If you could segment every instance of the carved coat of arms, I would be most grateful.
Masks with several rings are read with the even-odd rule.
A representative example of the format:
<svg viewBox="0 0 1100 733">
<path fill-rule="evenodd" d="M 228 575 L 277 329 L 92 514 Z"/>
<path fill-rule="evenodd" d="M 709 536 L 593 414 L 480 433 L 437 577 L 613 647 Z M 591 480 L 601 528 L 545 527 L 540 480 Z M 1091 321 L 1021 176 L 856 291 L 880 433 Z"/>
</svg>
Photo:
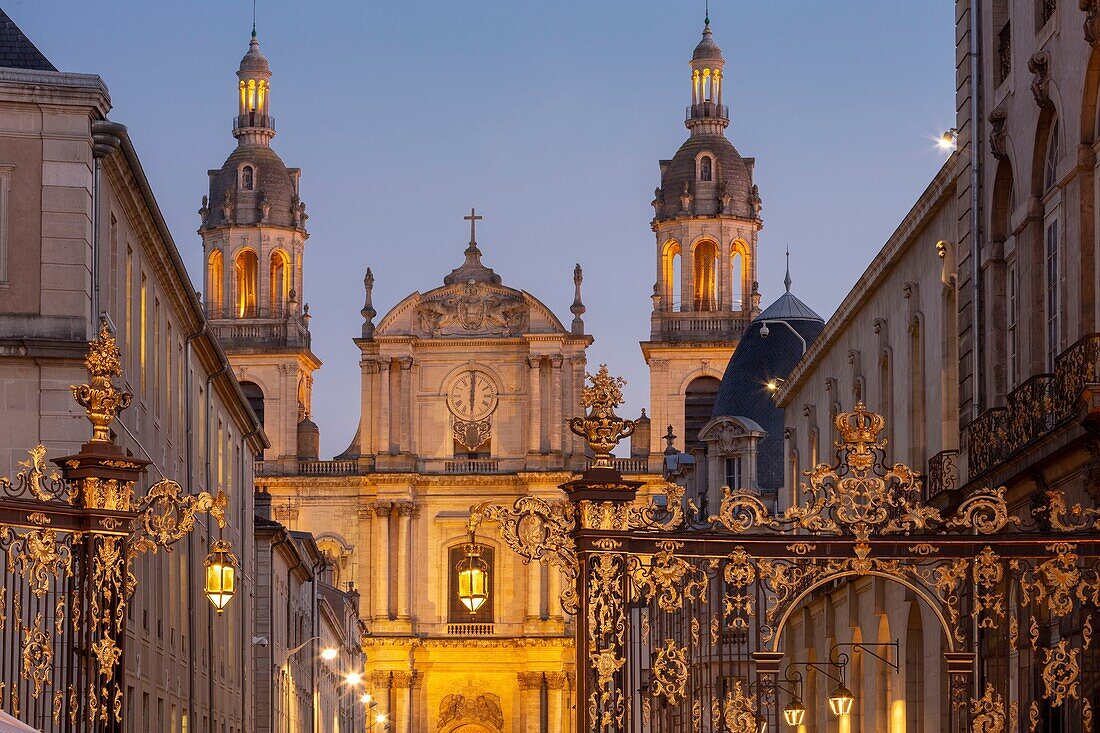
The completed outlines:
<svg viewBox="0 0 1100 733">
<path fill-rule="evenodd" d="M 528 307 L 519 296 L 483 287 L 473 283 L 466 283 L 457 291 L 445 292 L 438 297 L 419 303 L 416 313 L 416 325 L 422 333 L 432 336 L 467 335 L 487 335 L 510 336 L 521 334 L 528 324 Z"/>
</svg>

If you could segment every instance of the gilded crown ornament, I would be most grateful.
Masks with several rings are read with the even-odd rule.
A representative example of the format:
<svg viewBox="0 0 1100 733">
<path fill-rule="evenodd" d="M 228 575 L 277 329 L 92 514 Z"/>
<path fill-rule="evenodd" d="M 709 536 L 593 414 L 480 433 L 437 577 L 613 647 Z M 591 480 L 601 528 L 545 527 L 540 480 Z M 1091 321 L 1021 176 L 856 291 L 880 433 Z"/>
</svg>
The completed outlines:
<svg viewBox="0 0 1100 733">
<path fill-rule="evenodd" d="M 103 321 L 99 334 L 89 345 L 89 350 L 84 362 L 90 376 L 90 384 L 74 385 L 71 388 L 75 401 L 86 409 L 87 416 L 93 427 L 92 443 L 111 443 L 110 425 L 119 412 L 131 405 L 132 393 L 116 388 L 111 378 L 122 375 L 120 351 L 107 323 Z"/>
<path fill-rule="evenodd" d="M 615 408 L 623 403 L 622 387 L 627 383 L 624 378 L 611 376 L 606 365 L 601 365 L 597 375 L 588 374 L 587 378 L 591 385 L 582 389 L 582 405 L 589 410 L 584 417 L 574 417 L 568 422 L 571 431 L 585 439 L 594 452 L 593 468 L 613 468 L 611 451 L 617 446 L 620 440 L 631 435 L 635 428 L 635 421 L 621 418 L 615 413 Z"/>
</svg>

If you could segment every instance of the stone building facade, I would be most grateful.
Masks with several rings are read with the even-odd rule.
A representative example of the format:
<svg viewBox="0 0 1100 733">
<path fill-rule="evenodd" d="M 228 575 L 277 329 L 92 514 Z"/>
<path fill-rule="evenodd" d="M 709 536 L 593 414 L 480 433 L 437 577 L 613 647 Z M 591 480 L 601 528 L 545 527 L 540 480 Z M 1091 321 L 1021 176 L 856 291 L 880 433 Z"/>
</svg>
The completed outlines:
<svg viewBox="0 0 1100 733">
<path fill-rule="evenodd" d="M 73 401 L 70 386 L 88 379 L 82 360 L 102 317 L 111 323 L 121 350 L 127 390 L 135 397 L 115 423 L 115 443 L 152 463 L 136 490 L 139 495 L 162 475 L 177 480 L 187 492 L 225 491 L 230 503 L 224 535 L 240 559 L 238 592 L 221 617 L 203 595 L 202 564 L 214 535 L 206 518 L 171 553 L 143 554 L 133 564 L 140 587 L 127 607 L 125 714 L 130 731 L 215 730 L 239 733 L 252 730 L 252 456 L 266 447 L 265 438 L 207 322 L 125 127 L 107 119 L 112 100 L 99 76 L 59 72 L 0 11 L 0 391 L 2 402 L 0 473 L 13 476 L 26 451 L 41 442 L 53 457 L 75 453 L 89 435 L 82 408 Z"/>
<path fill-rule="evenodd" d="M 1095 504 L 1100 495 L 1095 392 L 1100 379 L 1100 337 L 1096 336 L 1097 310 L 1097 101 L 1100 90 L 1100 7 L 1096 2 L 1028 2 L 957 0 L 957 149 L 877 256 L 777 394 L 785 410 L 787 487 L 793 502 L 798 473 L 831 457 L 831 414 L 859 399 L 886 416 L 890 456 L 923 472 L 926 500 L 942 509 L 953 508 L 978 488 L 1004 486 L 1010 507 L 1042 513 L 1047 490 L 1062 489 L 1070 503 Z M 851 730 L 941 730 L 949 705 L 944 693 L 940 634 L 928 610 L 899 585 L 867 579 L 816 594 L 792 622 L 797 654 L 820 658 L 836 642 L 900 639 L 899 673 L 872 661 L 854 671 L 856 707 Z M 1014 660 L 981 656 L 979 675 L 1008 692 L 1030 682 Z M 1047 730 L 1079 730 L 1050 706 L 1026 711 Z M 809 719 L 826 720 L 824 709 L 810 709 Z"/>
</svg>

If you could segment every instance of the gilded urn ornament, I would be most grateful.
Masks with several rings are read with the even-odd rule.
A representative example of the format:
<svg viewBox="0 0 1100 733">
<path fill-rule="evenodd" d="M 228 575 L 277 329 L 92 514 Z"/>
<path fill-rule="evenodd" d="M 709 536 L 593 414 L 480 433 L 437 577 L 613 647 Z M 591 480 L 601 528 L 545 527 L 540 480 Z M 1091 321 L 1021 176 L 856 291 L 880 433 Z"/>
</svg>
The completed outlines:
<svg viewBox="0 0 1100 733">
<path fill-rule="evenodd" d="M 131 404 L 133 394 L 115 387 L 111 378 L 122 375 L 120 352 L 116 342 L 106 322 L 104 322 L 96 339 L 90 342 L 84 362 L 90 376 L 90 383 L 71 387 L 74 398 L 86 411 L 93 428 L 92 443 L 110 443 L 110 424 L 119 412 Z"/>
<path fill-rule="evenodd" d="M 601 365 L 597 375 L 586 375 L 592 385 L 582 389 L 582 404 L 588 411 L 584 417 L 575 417 L 570 420 L 569 425 L 572 432 L 584 438 L 595 453 L 593 468 L 613 468 L 611 452 L 622 439 L 631 435 L 635 427 L 635 421 L 621 418 L 615 413 L 615 408 L 623 403 L 622 387 L 627 383 L 624 378 L 611 376 L 606 365 Z"/>
</svg>

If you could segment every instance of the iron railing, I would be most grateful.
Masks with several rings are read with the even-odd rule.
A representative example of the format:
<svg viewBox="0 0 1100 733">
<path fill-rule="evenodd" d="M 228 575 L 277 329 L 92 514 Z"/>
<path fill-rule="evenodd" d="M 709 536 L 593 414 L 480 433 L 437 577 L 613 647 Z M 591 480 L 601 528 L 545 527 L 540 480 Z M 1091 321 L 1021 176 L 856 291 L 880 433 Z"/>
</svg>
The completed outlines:
<svg viewBox="0 0 1100 733">
<path fill-rule="evenodd" d="M 929 500 L 946 491 L 958 489 L 958 473 L 957 464 L 958 450 L 944 450 L 934 455 L 928 462 L 928 472 L 925 482 L 925 499 Z"/>
<path fill-rule="evenodd" d="M 702 102 L 686 106 L 685 119 L 688 120 L 702 118 L 728 119 L 729 115 L 729 111 L 727 105 L 710 102 Z"/>
<path fill-rule="evenodd" d="M 265 128 L 275 131 L 275 117 L 271 115 L 265 115 L 252 112 L 242 115 L 235 116 L 233 120 L 233 131 L 242 130 L 252 128 Z"/>
<path fill-rule="evenodd" d="M 999 64 L 999 72 L 998 83 L 1002 82 L 1010 75 L 1012 66 L 1011 49 L 1011 27 L 1008 21 L 1000 31 L 998 35 L 998 44 L 997 49 Z"/>
<path fill-rule="evenodd" d="M 1004 406 L 987 410 L 965 428 L 968 463 L 968 477 L 972 479 L 996 466 L 1070 421 L 1076 416 L 1080 399 L 1087 385 L 1100 383 L 1100 334 L 1092 334 L 1081 339 L 1056 358 L 1054 373 L 1036 374 L 1007 395 Z"/>
</svg>

